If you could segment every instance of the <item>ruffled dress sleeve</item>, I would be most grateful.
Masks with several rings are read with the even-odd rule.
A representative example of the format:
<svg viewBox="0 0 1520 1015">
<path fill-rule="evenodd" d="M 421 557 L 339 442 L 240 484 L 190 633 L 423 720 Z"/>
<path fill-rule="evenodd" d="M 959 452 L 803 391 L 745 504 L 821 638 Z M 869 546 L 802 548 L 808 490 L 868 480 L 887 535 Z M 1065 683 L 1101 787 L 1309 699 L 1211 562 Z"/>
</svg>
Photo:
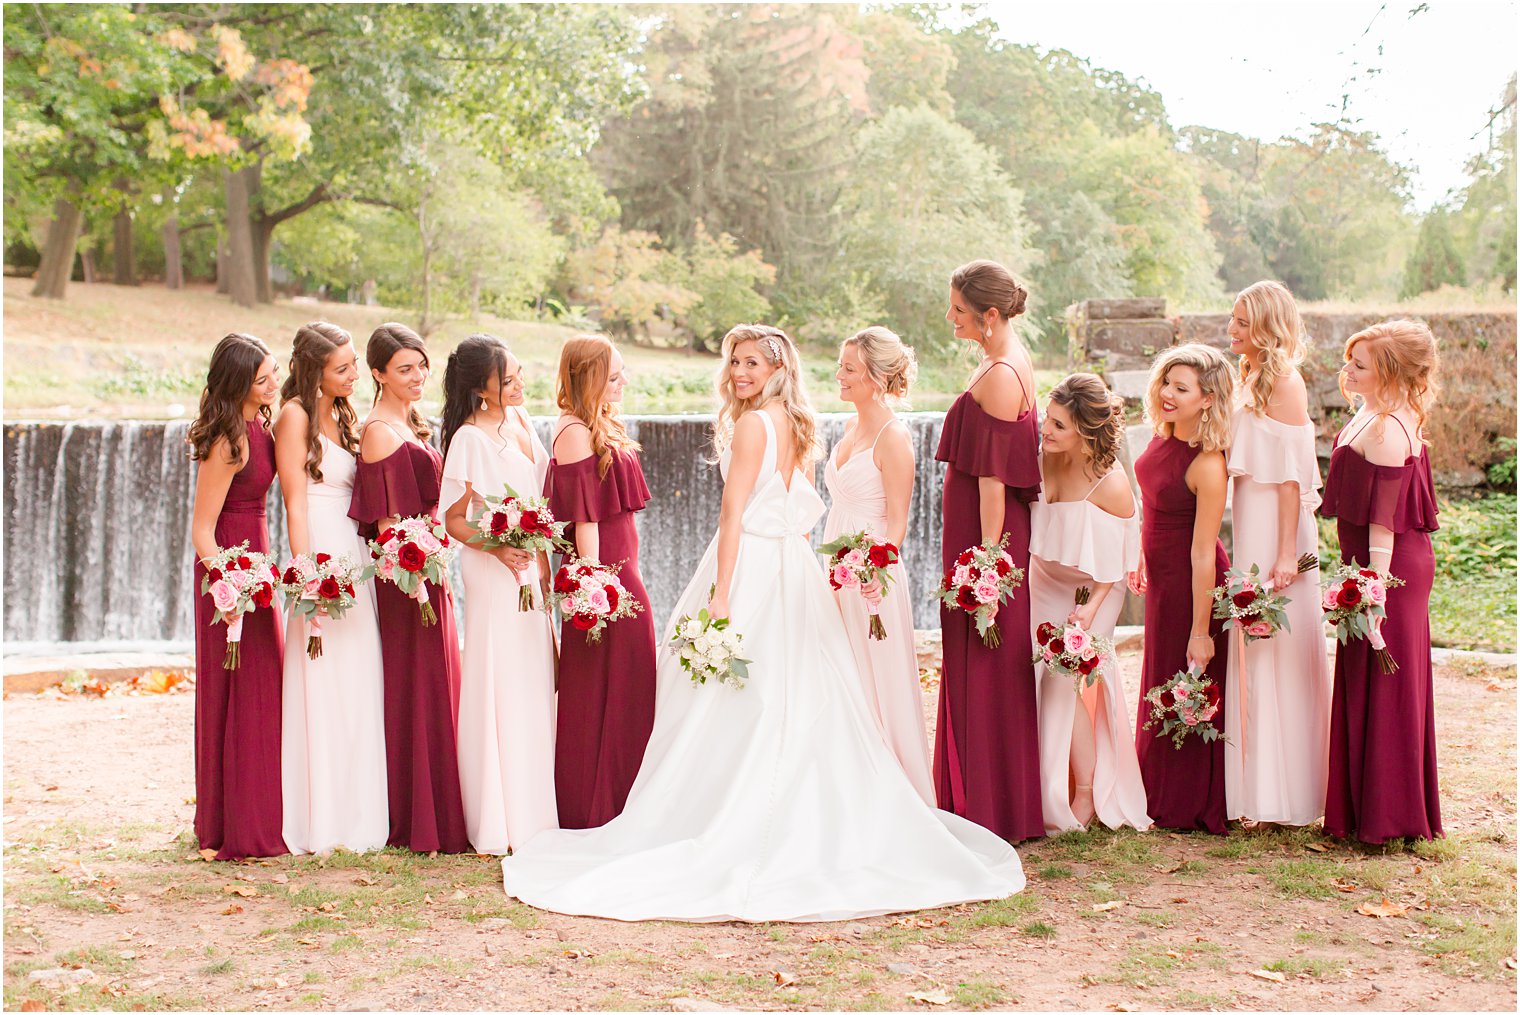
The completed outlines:
<svg viewBox="0 0 1520 1015">
<path fill-rule="evenodd" d="M 651 497 L 637 455 L 630 451 L 614 450 L 612 463 L 605 478 L 598 478 L 597 461 L 594 455 L 566 465 L 551 461 L 546 482 L 550 509 L 557 520 L 576 522 L 596 522 L 620 513 L 641 510 Z"/>
<path fill-rule="evenodd" d="M 1030 553 L 1045 560 L 1070 567 L 1090 576 L 1094 582 L 1122 582 L 1128 573 L 1137 569 L 1140 553 L 1140 530 L 1138 509 L 1127 518 L 1117 517 L 1086 501 L 1051 504 L 1039 502 L 1031 514 Z"/>
<path fill-rule="evenodd" d="M 452 437 L 444 463 L 440 488 L 439 508 L 445 512 L 464 495 L 467 483 L 473 491 L 471 508 L 485 495 L 497 495 L 503 491 L 490 488 L 495 470 L 491 461 L 492 449 L 487 446 L 487 439 L 473 426 L 461 426 Z"/>
<path fill-rule="evenodd" d="M 986 413 L 967 392 L 956 399 L 945 417 L 935 458 L 971 476 L 995 478 L 1014 491 L 1018 499 L 1030 504 L 1038 498 L 1041 481 L 1038 459 L 1038 440 L 1034 409 L 1028 410 L 1020 420 L 1012 421 L 999 419 Z"/>
<path fill-rule="evenodd" d="M 1428 455 L 1422 449 L 1418 458 L 1410 458 L 1401 466 L 1377 465 L 1369 462 L 1353 448 L 1343 445 L 1334 451 L 1320 511 L 1322 516 L 1364 526 L 1374 524 L 1387 528 L 1397 534 L 1413 531 L 1432 532 L 1438 529 L 1436 499 Z"/>
<path fill-rule="evenodd" d="M 1232 440 L 1228 456 L 1228 472 L 1231 477 L 1242 476 L 1260 484 L 1271 485 L 1294 482 L 1299 486 L 1301 504 L 1312 512 L 1321 502 L 1319 491 L 1322 485 L 1315 448 L 1315 432 L 1312 422 L 1295 426 L 1255 414 L 1250 408 L 1240 408 L 1234 415 Z"/>
<path fill-rule="evenodd" d="M 360 523 L 361 533 L 374 535 L 379 520 L 390 516 L 403 517 L 432 514 L 437 507 L 440 493 L 438 455 L 436 451 L 405 442 L 396 451 L 378 462 L 357 461 L 349 517 Z"/>
</svg>

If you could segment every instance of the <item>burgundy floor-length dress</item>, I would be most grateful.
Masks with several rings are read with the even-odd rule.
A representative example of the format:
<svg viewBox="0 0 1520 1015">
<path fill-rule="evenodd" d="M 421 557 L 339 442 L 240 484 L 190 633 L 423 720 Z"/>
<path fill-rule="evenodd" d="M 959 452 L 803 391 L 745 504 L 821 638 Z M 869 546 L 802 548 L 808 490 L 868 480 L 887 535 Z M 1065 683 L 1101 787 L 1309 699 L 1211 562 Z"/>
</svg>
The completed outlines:
<svg viewBox="0 0 1520 1015">
<path fill-rule="evenodd" d="M 555 753 L 555 786 L 561 828 L 589 828 L 603 825 L 621 812 L 641 764 L 654 721 L 656 642 L 649 598 L 639 571 L 638 538 L 633 515 L 651 498 L 636 452 L 618 449 L 605 478 L 599 478 L 596 455 L 566 465 L 551 460 L 545 489 L 556 520 L 571 522 L 565 537 L 574 542 L 574 522 L 597 522 L 600 561 L 620 565 L 619 581 L 644 607 L 639 613 L 607 625 L 599 642 L 590 642 L 586 633 L 564 623 L 561 632 Z"/>
<path fill-rule="evenodd" d="M 222 669 L 228 627 L 217 620 L 210 596 L 199 592 L 206 570 L 197 559 L 194 568 L 196 651 L 196 834 L 202 849 L 215 849 L 219 860 L 282 855 L 288 852 L 282 837 L 281 744 L 281 700 L 283 645 L 278 611 L 273 608 L 258 609 L 244 617 L 238 670 Z M 275 475 L 273 438 L 259 420 L 247 422 L 248 447 L 245 465 L 233 478 L 213 533 L 218 547 L 227 548 L 247 540 L 250 550 L 268 552 L 269 540 L 265 514 L 265 498 Z"/>
<path fill-rule="evenodd" d="M 954 401 L 945 418 L 935 458 L 947 463 L 943 492 L 942 566 L 947 574 L 961 551 L 981 544 L 979 476 L 996 478 L 1006 486 L 1003 532 L 1008 538 L 1006 549 L 1027 579 L 1000 608 L 996 620 L 1002 640 L 998 648 L 988 648 L 977 633 L 970 613 L 941 605 L 943 660 L 934 756 L 934 778 L 938 806 L 984 826 L 1011 843 L 1044 835 L 1041 793 L 1038 718 L 1030 625 L 1029 567 L 1030 503 L 1038 497 L 1040 486 L 1037 414 L 1031 405 L 1019 419 L 1009 422 L 990 415 L 965 391 Z"/>
<path fill-rule="evenodd" d="M 389 581 L 376 580 L 375 591 L 384 675 L 384 709 L 390 834 L 387 843 L 421 852 L 470 852 L 457 763 L 457 723 L 461 676 L 460 653 L 450 590 L 428 583 L 429 600 L 437 615 L 437 624 L 423 626 L 418 603 Z M 358 462 L 350 513 L 368 539 L 377 535 L 377 522 L 385 517 L 437 516 L 443 457 L 432 447 L 404 439 L 401 446 L 380 462 Z"/>
<path fill-rule="evenodd" d="M 1144 615 L 1144 643 L 1141 692 L 1136 724 L 1136 745 L 1149 813 L 1158 828 L 1226 833 L 1225 759 L 1223 739 L 1208 743 L 1190 735 L 1179 750 L 1169 737 L 1158 737 L 1160 726 L 1143 729 L 1152 712 L 1143 695 L 1187 667 L 1186 655 L 1193 614 L 1191 549 L 1197 505 L 1196 496 L 1186 487 L 1185 474 L 1201 449 L 1176 438 L 1154 437 L 1135 463 L 1135 473 L 1142 497 L 1142 550 L 1148 578 Z M 1205 672 L 1219 691 L 1221 705 L 1213 724 L 1223 732 L 1228 642 L 1220 620 L 1210 622 L 1216 652 Z M 1222 584 L 1230 563 L 1222 542 L 1216 539 L 1214 585 Z"/>
<path fill-rule="evenodd" d="M 1435 569 L 1430 534 L 1438 528 L 1436 499 L 1428 456 L 1423 447 L 1400 466 L 1372 465 L 1347 442 L 1333 450 L 1320 514 L 1336 518 L 1343 562 L 1368 567 L 1369 525 L 1380 524 L 1396 533 L 1388 572 L 1406 583 L 1388 591 L 1382 634 L 1398 668 L 1392 675 L 1380 672 L 1367 640 L 1353 640 L 1338 647 L 1333 686 L 1328 780 L 1324 827 L 1329 834 L 1379 844 L 1396 837 L 1431 838 L 1442 836 L 1433 711 L 1433 682 L 1428 605 Z"/>
</svg>

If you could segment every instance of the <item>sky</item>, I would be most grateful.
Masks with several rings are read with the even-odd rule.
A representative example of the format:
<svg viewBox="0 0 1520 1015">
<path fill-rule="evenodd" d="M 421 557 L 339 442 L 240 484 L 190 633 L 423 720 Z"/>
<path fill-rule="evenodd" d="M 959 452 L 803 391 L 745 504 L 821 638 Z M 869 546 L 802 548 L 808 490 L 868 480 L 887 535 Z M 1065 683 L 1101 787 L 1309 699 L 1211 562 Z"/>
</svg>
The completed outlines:
<svg viewBox="0 0 1520 1015">
<path fill-rule="evenodd" d="M 1278 0 L 1271 2 L 1144 0 L 1129 3 L 1043 0 L 1003 0 L 986 5 L 1005 39 L 1046 49 L 1062 48 L 1145 83 L 1161 94 L 1173 127 L 1200 125 L 1269 140 L 1308 136 L 1311 124 L 1339 119 L 1343 94 L 1350 94 L 1346 112 L 1358 128 L 1379 134 L 1390 157 L 1410 168 L 1414 203 L 1422 212 L 1467 181 L 1464 164 L 1487 147 L 1487 111 L 1496 108 L 1520 52 L 1520 14 L 1516 0 L 1389 0 Z"/>
</svg>

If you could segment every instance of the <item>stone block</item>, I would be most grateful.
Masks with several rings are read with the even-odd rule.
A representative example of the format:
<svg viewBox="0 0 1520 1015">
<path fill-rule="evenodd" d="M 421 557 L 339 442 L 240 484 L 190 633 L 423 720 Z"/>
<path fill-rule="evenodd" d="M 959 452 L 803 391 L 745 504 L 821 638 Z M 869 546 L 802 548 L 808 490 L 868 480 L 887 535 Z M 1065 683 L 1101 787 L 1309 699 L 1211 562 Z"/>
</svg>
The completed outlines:
<svg viewBox="0 0 1520 1015">
<path fill-rule="evenodd" d="M 1086 347 L 1089 354 L 1108 353 L 1111 361 L 1116 358 L 1148 361 L 1158 352 L 1174 343 L 1174 330 L 1171 322 L 1164 319 L 1091 322 L 1087 327 Z"/>
<path fill-rule="evenodd" d="M 1138 402 L 1143 400 L 1149 377 L 1149 370 L 1110 370 L 1105 372 L 1105 378 L 1112 391 L 1129 401 Z"/>
<path fill-rule="evenodd" d="M 1109 320 L 1129 320 L 1164 317 L 1166 310 L 1166 300 L 1162 297 L 1137 297 L 1113 299 L 1092 299 L 1084 301 L 1081 305 L 1081 312 L 1088 321 Z"/>
</svg>

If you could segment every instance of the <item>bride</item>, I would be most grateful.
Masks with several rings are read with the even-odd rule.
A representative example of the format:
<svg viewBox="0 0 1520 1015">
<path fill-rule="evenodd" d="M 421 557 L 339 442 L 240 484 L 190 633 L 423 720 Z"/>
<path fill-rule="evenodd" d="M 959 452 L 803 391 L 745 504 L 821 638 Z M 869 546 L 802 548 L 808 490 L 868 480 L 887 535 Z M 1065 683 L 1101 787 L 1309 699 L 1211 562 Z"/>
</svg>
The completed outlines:
<svg viewBox="0 0 1520 1015">
<path fill-rule="evenodd" d="M 507 894 L 553 912 L 627 920 L 746 921 L 829 921 L 1005 897 L 1024 887 L 1023 872 L 1014 849 L 987 829 L 923 803 L 885 743 L 865 703 L 847 636 L 808 536 L 825 508 L 809 477 L 818 456 L 814 417 L 804 391 L 798 350 L 784 331 L 764 325 L 738 325 L 724 337 L 715 438 L 725 483 L 718 531 L 674 611 L 673 620 L 707 606 L 712 615 L 729 618 L 751 662 L 745 686 L 693 685 L 668 647 L 660 648 L 654 730 L 623 813 L 599 829 L 542 831 L 502 863 Z"/>
</svg>

